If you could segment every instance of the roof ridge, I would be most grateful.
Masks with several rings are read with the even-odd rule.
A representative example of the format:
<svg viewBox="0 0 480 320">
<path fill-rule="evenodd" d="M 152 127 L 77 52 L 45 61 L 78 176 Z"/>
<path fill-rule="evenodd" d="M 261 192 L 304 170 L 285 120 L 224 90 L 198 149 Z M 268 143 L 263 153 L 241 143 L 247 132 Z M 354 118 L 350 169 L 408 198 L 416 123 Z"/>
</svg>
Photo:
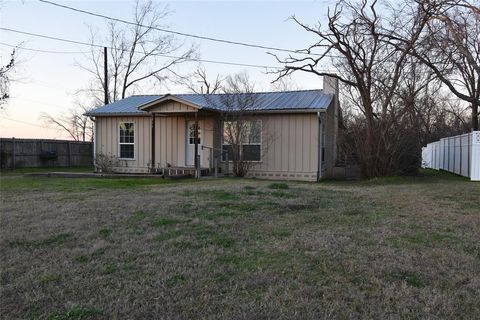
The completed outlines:
<svg viewBox="0 0 480 320">
<path fill-rule="evenodd" d="M 132 95 L 129 97 L 140 96 L 157 96 L 162 97 L 160 96 L 170 95 L 174 96 L 179 95 L 194 95 L 198 96 L 209 95 L 224 95 L 228 93 L 214 93 L 210 94 L 192 93 L 164 93 L 162 94 L 140 94 Z M 258 91 L 252 92 L 250 93 L 257 94 L 262 94 L 277 93 L 281 93 L 302 92 L 321 91 L 325 91 L 322 89 L 303 89 L 299 90 L 295 90 L 277 91 Z"/>
</svg>

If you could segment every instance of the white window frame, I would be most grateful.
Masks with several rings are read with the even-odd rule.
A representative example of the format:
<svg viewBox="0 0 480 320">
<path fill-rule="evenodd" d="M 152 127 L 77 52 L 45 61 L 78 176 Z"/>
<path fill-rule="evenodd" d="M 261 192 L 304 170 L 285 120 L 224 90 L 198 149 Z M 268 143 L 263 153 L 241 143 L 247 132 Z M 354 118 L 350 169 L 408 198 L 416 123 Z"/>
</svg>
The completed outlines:
<svg viewBox="0 0 480 320">
<path fill-rule="evenodd" d="M 136 123 L 132 121 L 123 121 L 118 123 L 118 160 L 135 161 L 136 159 L 135 155 L 136 153 L 136 148 L 135 144 L 136 136 Z M 128 143 L 120 141 L 120 135 L 121 125 L 124 124 L 133 124 L 134 142 L 132 143 L 128 142 Z M 121 153 L 121 145 L 133 145 L 133 158 L 124 158 L 120 157 Z"/>
<path fill-rule="evenodd" d="M 223 121 L 222 124 L 222 153 L 223 151 L 223 145 L 230 145 L 230 143 L 226 143 L 224 139 L 224 129 L 225 131 L 224 123 L 226 122 L 245 121 L 256 122 L 260 122 L 260 142 L 258 143 L 242 143 L 241 146 L 246 145 L 260 145 L 260 160 L 244 160 L 245 162 L 260 163 L 262 162 L 263 156 L 263 149 L 262 145 L 263 141 L 263 120 L 259 119 L 254 119 L 252 120 L 248 119 L 246 120 L 241 120 Z M 240 148 L 240 153 L 242 153 L 244 148 Z M 223 163 L 227 161 L 223 160 L 223 156 L 221 158 Z M 233 160 L 229 160 L 230 163 Z"/>
</svg>

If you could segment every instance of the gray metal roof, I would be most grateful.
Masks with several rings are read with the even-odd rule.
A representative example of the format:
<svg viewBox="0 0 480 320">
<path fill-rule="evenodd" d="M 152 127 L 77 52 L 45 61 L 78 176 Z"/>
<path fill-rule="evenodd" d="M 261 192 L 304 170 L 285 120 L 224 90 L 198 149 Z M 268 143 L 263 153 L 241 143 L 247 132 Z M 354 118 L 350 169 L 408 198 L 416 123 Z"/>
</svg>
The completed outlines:
<svg viewBox="0 0 480 320">
<path fill-rule="evenodd" d="M 249 94 L 254 104 L 247 109 L 253 111 L 268 111 L 323 110 L 327 109 L 333 99 L 333 95 L 324 93 L 323 90 L 305 90 L 301 91 L 269 92 L 261 92 Z M 123 114 L 128 115 L 135 115 L 148 114 L 139 108 L 169 95 L 139 95 L 129 97 L 103 106 L 86 113 L 88 116 L 96 116 L 119 115 Z M 246 101 L 241 99 L 242 95 L 248 94 L 238 94 L 234 95 L 228 94 L 171 94 L 170 96 L 183 100 L 202 108 L 220 111 L 235 111 L 237 107 L 235 104 L 240 101 Z"/>
</svg>

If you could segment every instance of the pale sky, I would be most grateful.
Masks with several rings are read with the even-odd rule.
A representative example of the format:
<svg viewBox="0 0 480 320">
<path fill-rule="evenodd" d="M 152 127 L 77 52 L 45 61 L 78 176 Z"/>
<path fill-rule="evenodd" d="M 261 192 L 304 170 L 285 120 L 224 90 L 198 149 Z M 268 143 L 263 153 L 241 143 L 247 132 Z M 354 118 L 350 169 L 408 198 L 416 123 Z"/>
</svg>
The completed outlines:
<svg viewBox="0 0 480 320">
<path fill-rule="evenodd" d="M 292 15 L 309 24 L 315 24 L 319 21 L 324 22 L 330 0 L 313 1 L 286 1 L 280 2 L 266 1 L 262 2 L 248 1 L 237 2 L 227 1 L 180 1 L 168 2 L 171 13 L 166 22 L 170 29 L 200 35 L 268 46 L 295 49 L 304 48 L 317 40 L 313 35 L 303 30 L 288 18 Z M 18 63 L 10 89 L 11 97 L 4 111 L 0 111 L 0 137 L 65 139 L 69 137 L 64 132 L 45 127 L 39 116 L 43 112 L 58 116 L 74 106 L 74 92 L 89 85 L 90 75 L 78 67 L 76 63 L 85 63 L 85 56 L 80 53 L 69 54 L 43 53 L 18 50 Z M 89 25 L 101 32 L 107 27 L 105 20 L 45 4 L 35 0 L 0 1 L 0 27 L 89 43 Z M 266 54 L 266 50 L 223 44 L 209 41 L 178 37 L 181 42 L 198 45 L 201 59 L 273 66 L 280 66 L 272 56 Z M 21 43 L 24 48 L 73 52 L 83 52 L 91 50 L 88 46 L 77 45 L 8 32 L 0 29 L 0 57 L 3 65 L 8 59 L 12 49 L 4 44 L 17 45 Z M 131 21 L 133 1 L 66 1 L 54 0 L 55 2 L 106 15 Z M 265 69 L 203 63 L 207 73 L 213 76 L 218 73 L 226 75 L 247 71 L 250 77 L 255 83 L 257 90 L 269 90 L 274 75 L 264 73 Z M 297 73 L 291 78 L 300 89 L 321 88 L 321 78 L 305 73 Z M 178 72 L 187 73 L 192 71 L 198 64 L 193 62 L 182 65 Z M 185 88 L 170 85 L 168 89 L 172 93 L 187 92 Z M 160 94 L 166 92 L 153 92 L 146 87 L 141 94 Z"/>
</svg>

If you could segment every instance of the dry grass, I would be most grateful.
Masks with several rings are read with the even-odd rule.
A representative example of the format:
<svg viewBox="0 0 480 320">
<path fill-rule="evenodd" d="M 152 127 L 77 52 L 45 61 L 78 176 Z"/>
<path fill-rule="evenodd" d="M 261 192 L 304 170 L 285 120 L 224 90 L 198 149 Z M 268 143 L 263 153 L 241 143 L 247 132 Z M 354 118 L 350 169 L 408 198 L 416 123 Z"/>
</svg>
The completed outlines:
<svg viewBox="0 0 480 320">
<path fill-rule="evenodd" d="M 329 182 L 318 184 L 227 179 L 165 183 L 161 180 L 148 180 L 38 179 L 7 176 L 1 179 L 1 302 L 0 311 L 2 318 L 79 319 L 134 319 L 151 318 L 178 319 L 205 318 L 286 318 L 310 319 L 329 318 L 400 319 L 433 318 L 480 318 L 480 185 L 456 177 L 429 174 L 425 177 L 380 179 L 361 183 Z"/>
</svg>

